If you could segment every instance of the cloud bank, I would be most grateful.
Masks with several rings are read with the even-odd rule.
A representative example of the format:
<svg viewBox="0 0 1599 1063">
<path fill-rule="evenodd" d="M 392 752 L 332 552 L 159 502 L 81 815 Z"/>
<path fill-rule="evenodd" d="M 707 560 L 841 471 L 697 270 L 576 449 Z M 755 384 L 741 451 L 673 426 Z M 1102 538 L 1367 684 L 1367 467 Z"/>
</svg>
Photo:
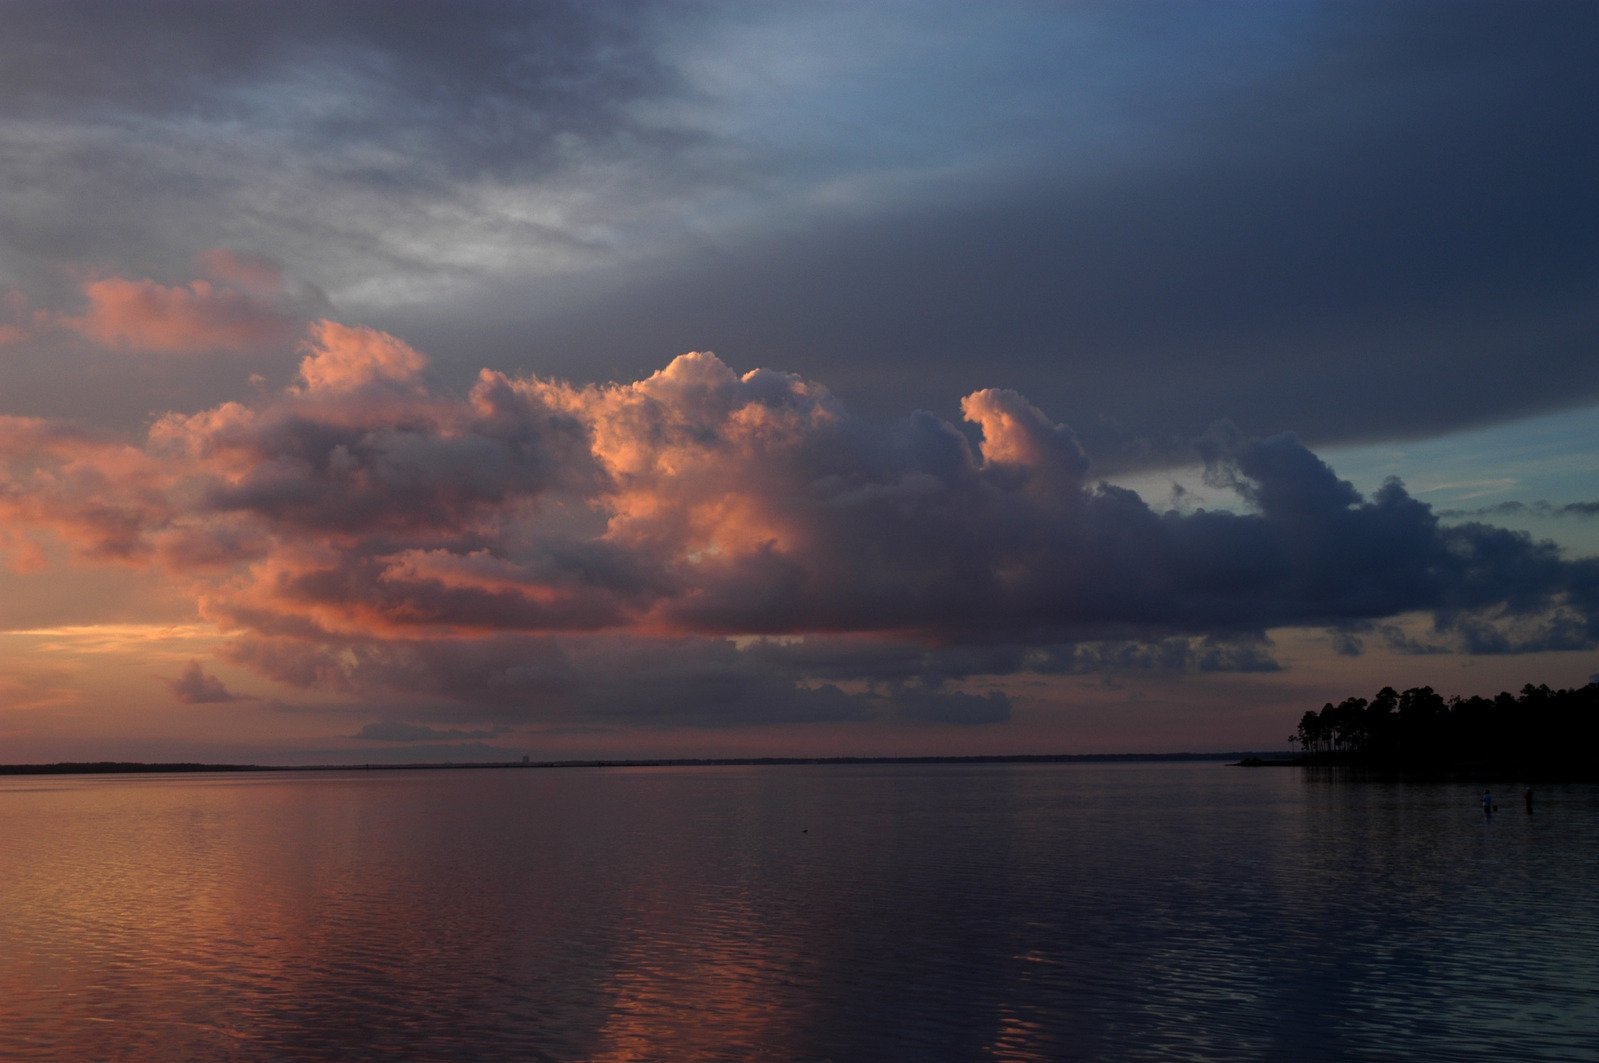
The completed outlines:
<svg viewBox="0 0 1599 1063">
<path fill-rule="evenodd" d="M 353 315 L 427 350 L 450 381 L 535 354 L 544 369 L 582 379 L 635 379 L 671 352 L 711 347 L 740 364 L 780 364 L 826 382 L 858 411 L 890 417 L 1002 382 L 1075 427 L 1103 469 L 1172 458 L 1219 413 L 1260 437 L 1290 428 L 1314 443 L 1421 435 L 1599 402 L 1599 361 L 1589 356 L 1599 313 L 1599 147 L 1584 132 L 1599 101 L 1598 8 L 1583 2 L 1356 2 L 1203 6 L 1174 3 L 836 4 L 453 2 L 446 16 L 421 3 L 123 4 L 12 0 L 0 49 L 0 181 L 12 194 L 0 224 L 0 282 L 47 304 L 80 264 L 143 278 L 98 286 L 72 326 L 96 342 L 199 356 L 207 343 L 263 338 L 284 323 L 235 298 L 241 282 L 171 283 L 196 253 L 215 242 L 260 249 L 314 280 Z M 61 386 L 62 350 L 0 365 L 9 412 L 54 416 L 85 408 L 80 387 Z M 100 378 L 93 411 L 133 423 L 173 395 L 129 374 Z M 230 394 L 228 381 L 184 379 L 197 406 Z M 26 326 L 0 318 L 0 346 Z"/>
<path fill-rule="evenodd" d="M 1129 670 L 1261 672 L 1278 668 L 1266 632 L 1281 627 L 1333 627 L 1346 653 L 1408 613 L 1432 615 L 1431 646 L 1494 654 L 1599 646 L 1599 561 L 1563 559 L 1552 545 L 1482 523 L 1447 524 L 1395 480 L 1365 498 L 1291 435 L 1254 439 L 1220 424 L 1193 444 L 1210 483 L 1235 495 L 1232 509 L 1158 512 L 1132 491 L 1095 480 L 1078 437 L 1014 390 L 978 389 L 961 400 L 962 425 L 919 411 L 889 423 L 855 416 L 820 383 L 766 368 L 740 373 L 709 352 L 688 353 L 633 383 L 583 384 L 485 369 L 464 395 L 433 384 L 425 355 L 393 335 L 323 319 L 303 324 L 294 378 L 206 409 L 165 414 L 134 438 L 38 418 L 0 417 L 0 511 L 14 563 L 69 547 L 80 560 L 159 568 L 190 589 L 201 615 L 230 633 L 233 659 L 280 683 L 425 708 L 442 719 L 457 705 L 486 718 L 714 725 L 879 718 L 978 723 L 1007 719 L 1009 698 L 980 685 L 995 676 Z M 171 689 L 189 702 L 224 702 L 235 697 L 196 663 Z"/>
</svg>

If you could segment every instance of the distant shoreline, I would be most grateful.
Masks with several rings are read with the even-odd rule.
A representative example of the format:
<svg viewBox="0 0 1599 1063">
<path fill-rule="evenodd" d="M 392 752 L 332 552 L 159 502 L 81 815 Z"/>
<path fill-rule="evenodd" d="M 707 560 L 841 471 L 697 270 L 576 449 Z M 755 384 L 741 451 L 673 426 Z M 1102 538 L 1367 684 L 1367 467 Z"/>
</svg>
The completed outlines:
<svg viewBox="0 0 1599 1063">
<path fill-rule="evenodd" d="M 1468 761 L 1410 760 L 1366 755 L 1350 751 L 1334 751 L 1294 754 L 1283 756 L 1257 755 L 1246 756 L 1238 765 L 1245 767 L 1293 767 L 1336 770 L 1357 773 L 1362 777 L 1457 781 L 1515 780 L 1539 784 L 1599 781 L 1599 767 L 1564 762 L 1540 763 L 1517 759 Z"/>
<path fill-rule="evenodd" d="M 355 763 L 332 765 L 272 765 L 177 762 L 154 763 L 114 761 L 0 765 L 0 776 L 138 774 L 449 770 L 739 766 L 925 764 L 1212 762 L 1250 763 L 1277 759 L 1274 755 L 1234 751 L 1225 753 L 1103 754 L 1039 754 L 947 756 L 871 756 L 594 759 L 463 762 Z"/>
</svg>

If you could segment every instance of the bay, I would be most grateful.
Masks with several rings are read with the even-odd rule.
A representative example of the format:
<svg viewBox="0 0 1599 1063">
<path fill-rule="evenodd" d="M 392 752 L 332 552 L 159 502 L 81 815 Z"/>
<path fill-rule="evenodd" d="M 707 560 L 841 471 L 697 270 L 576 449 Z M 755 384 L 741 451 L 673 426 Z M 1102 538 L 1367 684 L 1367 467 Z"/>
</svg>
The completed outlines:
<svg viewBox="0 0 1599 1063">
<path fill-rule="evenodd" d="M 672 1059 L 1587 1060 L 1599 1058 L 1599 786 L 1541 788 L 1530 815 L 1511 786 L 1494 816 L 1481 812 L 1479 786 L 1350 780 L 1333 772 L 1188 763 L 848 764 L 8 778 L 0 781 L 0 1058 L 22 1060 Z"/>
</svg>

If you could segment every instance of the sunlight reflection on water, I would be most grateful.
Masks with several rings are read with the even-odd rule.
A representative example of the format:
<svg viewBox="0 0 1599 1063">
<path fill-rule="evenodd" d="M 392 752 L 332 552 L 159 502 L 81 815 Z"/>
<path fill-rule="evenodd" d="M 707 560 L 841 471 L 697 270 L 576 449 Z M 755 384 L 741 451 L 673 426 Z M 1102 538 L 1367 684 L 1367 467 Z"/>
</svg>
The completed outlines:
<svg viewBox="0 0 1599 1063">
<path fill-rule="evenodd" d="M 1591 892 L 1599 848 L 1599 787 L 1551 788 L 1531 816 L 1518 807 L 1484 818 L 1467 786 L 1352 783 L 1295 769 L 1245 770 L 1214 764 L 874 765 L 132 777 L 0 780 L 5 917 L 0 927 L 0 1058 L 11 1059 L 1108 1059 L 1599 1059 L 1599 911 Z"/>
</svg>

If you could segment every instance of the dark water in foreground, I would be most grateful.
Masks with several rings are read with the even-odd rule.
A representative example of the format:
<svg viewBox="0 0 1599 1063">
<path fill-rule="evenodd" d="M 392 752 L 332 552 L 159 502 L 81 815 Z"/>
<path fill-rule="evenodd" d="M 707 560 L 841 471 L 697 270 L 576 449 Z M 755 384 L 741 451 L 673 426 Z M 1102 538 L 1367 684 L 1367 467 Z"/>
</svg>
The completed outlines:
<svg viewBox="0 0 1599 1063">
<path fill-rule="evenodd" d="M 1490 1060 L 1599 1058 L 1599 787 L 1549 788 L 1530 817 L 1510 788 L 1498 815 L 1485 818 L 1468 786 L 1353 784 L 1295 769 L 1236 769 L 1217 764 L 753 766 L 747 767 L 0 779 L 0 1059 L 831 1059 Z"/>
</svg>

